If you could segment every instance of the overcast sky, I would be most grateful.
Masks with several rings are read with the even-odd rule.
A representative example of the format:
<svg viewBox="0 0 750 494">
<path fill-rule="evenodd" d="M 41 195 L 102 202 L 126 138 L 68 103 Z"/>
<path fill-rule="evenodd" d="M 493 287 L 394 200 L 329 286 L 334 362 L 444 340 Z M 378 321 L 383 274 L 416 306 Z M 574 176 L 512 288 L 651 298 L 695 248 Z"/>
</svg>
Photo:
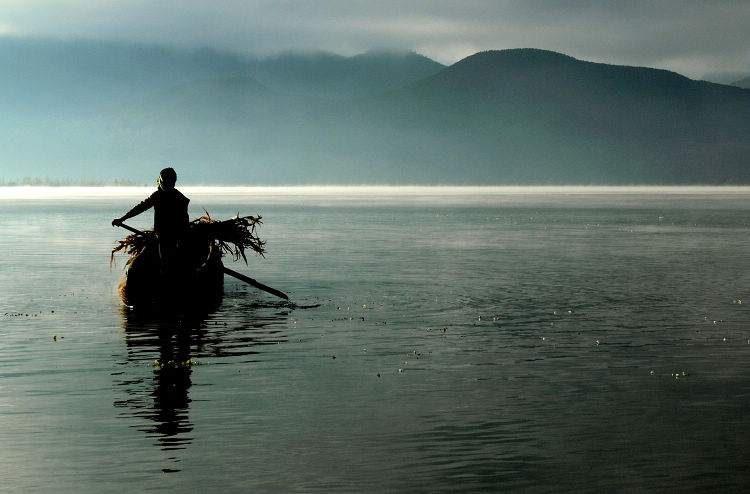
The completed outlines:
<svg viewBox="0 0 750 494">
<path fill-rule="evenodd" d="M 350 56 L 375 48 L 411 49 L 447 65 L 482 50 L 530 47 L 554 50 L 585 60 L 671 69 L 695 79 L 716 71 L 750 74 L 750 0 L 624 0 L 620 1 L 490 0 L 319 0 L 297 1 L 271 0 L 0 0 L 0 35 L 100 39 L 174 44 L 184 46 L 206 46 L 266 56 L 289 50 L 323 50 Z"/>
</svg>

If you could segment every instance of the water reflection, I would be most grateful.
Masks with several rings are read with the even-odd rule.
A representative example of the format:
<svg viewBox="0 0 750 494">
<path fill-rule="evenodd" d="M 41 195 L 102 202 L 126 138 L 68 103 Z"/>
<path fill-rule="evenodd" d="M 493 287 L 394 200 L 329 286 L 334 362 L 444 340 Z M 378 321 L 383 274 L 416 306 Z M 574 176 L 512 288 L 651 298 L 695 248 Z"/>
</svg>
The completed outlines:
<svg viewBox="0 0 750 494">
<path fill-rule="evenodd" d="M 115 406 L 125 408 L 122 415 L 128 417 L 138 417 L 140 423 L 136 426 L 149 437 L 155 438 L 158 445 L 164 449 L 181 449 L 193 440 L 189 435 L 193 428 L 188 415 L 190 402 L 189 391 L 191 386 L 193 342 L 202 332 L 203 321 L 178 322 L 151 320 L 123 307 L 122 312 L 125 343 L 127 347 L 126 370 L 121 375 L 124 379 L 117 384 L 123 387 L 127 397 L 115 402 Z"/>
<path fill-rule="evenodd" d="M 194 374 L 207 365 L 229 364 L 255 361 L 264 345 L 285 343 L 288 339 L 281 324 L 286 324 L 293 306 L 287 303 L 269 303 L 243 291 L 237 291 L 225 297 L 221 306 L 212 313 L 177 316 L 138 312 L 125 307 L 120 308 L 127 355 L 120 363 L 122 369 L 114 373 L 116 389 L 125 396 L 115 401 L 114 406 L 121 410 L 119 417 L 138 422 L 133 426 L 155 440 L 153 444 L 166 451 L 185 449 L 192 443 L 194 425 L 189 416 L 191 400 L 190 391 Z"/>
</svg>

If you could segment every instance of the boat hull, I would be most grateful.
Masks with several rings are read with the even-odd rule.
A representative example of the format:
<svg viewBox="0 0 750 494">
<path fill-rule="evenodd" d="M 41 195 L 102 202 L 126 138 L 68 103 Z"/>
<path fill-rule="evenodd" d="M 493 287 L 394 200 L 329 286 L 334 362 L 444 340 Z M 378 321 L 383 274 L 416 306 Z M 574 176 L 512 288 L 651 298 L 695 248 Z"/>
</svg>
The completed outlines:
<svg viewBox="0 0 750 494">
<path fill-rule="evenodd" d="M 175 262 L 174 268 L 167 273 L 160 259 L 158 245 L 154 244 L 148 246 L 132 260 L 118 287 L 118 292 L 123 303 L 136 309 L 158 309 L 163 307 L 180 309 L 203 310 L 219 307 L 223 294 L 223 266 L 220 249 L 211 244 L 197 252 L 195 248 L 181 254 L 182 260 Z"/>
</svg>

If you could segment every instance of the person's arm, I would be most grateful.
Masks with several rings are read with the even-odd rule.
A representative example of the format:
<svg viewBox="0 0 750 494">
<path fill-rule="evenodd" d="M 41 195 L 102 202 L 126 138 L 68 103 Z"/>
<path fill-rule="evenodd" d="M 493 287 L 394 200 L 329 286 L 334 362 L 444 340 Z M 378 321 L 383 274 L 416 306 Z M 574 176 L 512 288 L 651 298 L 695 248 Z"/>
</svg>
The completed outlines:
<svg viewBox="0 0 750 494">
<path fill-rule="evenodd" d="M 154 194 L 153 194 L 135 206 L 123 216 L 112 221 L 112 226 L 118 226 L 128 219 L 144 212 L 153 206 L 154 198 Z"/>
</svg>

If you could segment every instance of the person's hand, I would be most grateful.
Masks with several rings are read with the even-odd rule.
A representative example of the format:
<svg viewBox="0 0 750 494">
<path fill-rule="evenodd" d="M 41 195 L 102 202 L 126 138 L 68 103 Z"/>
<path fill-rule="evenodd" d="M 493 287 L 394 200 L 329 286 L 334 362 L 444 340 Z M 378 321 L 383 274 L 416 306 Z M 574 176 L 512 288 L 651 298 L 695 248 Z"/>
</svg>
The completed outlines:
<svg viewBox="0 0 750 494">
<path fill-rule="evenodd" d="M 112 225 L 113 227 L 117 226 L 121 226 L 123 222 L 121 218 L 117 218 L 112 221 Z"/>
</svg>

